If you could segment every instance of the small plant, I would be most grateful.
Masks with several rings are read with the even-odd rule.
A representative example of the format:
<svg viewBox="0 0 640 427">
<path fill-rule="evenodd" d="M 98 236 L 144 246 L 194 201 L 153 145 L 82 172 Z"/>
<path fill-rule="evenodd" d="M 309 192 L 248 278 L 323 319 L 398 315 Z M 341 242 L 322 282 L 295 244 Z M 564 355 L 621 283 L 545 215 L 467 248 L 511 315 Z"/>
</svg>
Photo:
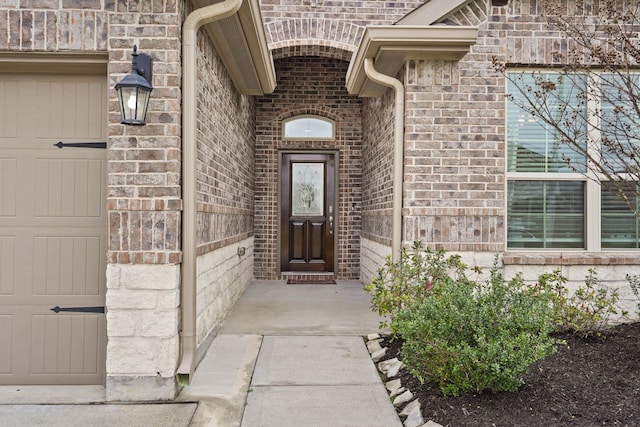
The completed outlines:
<svg viewBox="0 0 640 427">
<path fill-rule="evenodd" d="M 498 270 L 496 262 L 487 281 L 481 282 L 470 280 L 463 274 L 456 278 L 440 277 L 435 280 L 424 298 L 414 300 L 403 309 L 397 312 L 392 321 L 392 329 L 405 340 L 401 351 L 404 363 L 412 374 L 421 381 L 436 381 L 445 395 L 456 396 L 466 392 L 479 393 L 485 390 L 500 391 L 516 391 L 523 383 L 523 377 L 531 363 L 555 351 L 556 340 L 548 335 L 554 329 L 552 309 L 550 303 L 551 293 L 525 285 L 521 275 L 506 283 Z"/>
<path fill-rule="evenodd" d="M 425 248 L 421 242 L 417 241 L 413 245 L 410 252 L 403 248 L 401 254 L 401 260 L 396 263 L 392 262 L 391 257 L 387 257 L 385 264 L 378 270 L 378 274 L 369 285 L 365 286 L 365 290 L 372 295 L 372 309 L 385 319 L 380 322 L 380 329 L 390 326 L 390 320 L 394 314 L 409 304 L 422 299 L 425 295 L 425 290 L 429 289 L 433 281 L 451 275 L 455 277 L 461 274 L 466 267 L 457 255 L 446 256 L 446 252 L 442 250 L 435 251 L 429 248 Z"/>
<path fill-rule="evenodd" d="M 632 275 L 626 274 L 626 278 L 630 285 L 632 291 L 635 296 L 639 301 L 636 308 L 636 313 L 639 318 L 640 316 L 640 275 Z"/>
<path fill-rule="evenodd" d="M 570 294 L 566 286 L 567 278 L 562 275 L 558 268 L 551 273 L 542 274 L 539 278 L 538 285 L 552 293 L 552 304 L 554 311 L 554 319 L 557 332 L 571 332 L 583 338 L 593 335 L 600 335 L 602 331 L 608 327 L 612 315 L 618 314 L 617 304 L 619 300 L 619 293 L 617 289 L 609 289 L 601 284 L 594 269 L 589 269 L 589 273 L 585 279 L 585 283 L 577 288 L 574 293 Z M 623 317 L 628 315 L 627 311 L 621 310 Z"/>
</svg>

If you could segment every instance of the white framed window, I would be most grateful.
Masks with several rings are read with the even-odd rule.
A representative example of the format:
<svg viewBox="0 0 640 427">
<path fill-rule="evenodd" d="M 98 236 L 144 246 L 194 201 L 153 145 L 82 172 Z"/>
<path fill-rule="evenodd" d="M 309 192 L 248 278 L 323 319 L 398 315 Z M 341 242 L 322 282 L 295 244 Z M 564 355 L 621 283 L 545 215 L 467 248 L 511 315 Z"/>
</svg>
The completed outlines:
<svg viewBox="0 0 640 427">
<path fill-rule="evenodd" d="M 331 140 L 335 139 L 335 124 L 332 120 L 317 116 L 303 115 L 290 118 L 284 121 L 283 126 L 283 139 L 306 140 Z"/>
<path fill-rule="evenodd" d="M 589 175 L 586 156 L 571 149 L 568 145 L 561 142 L 562 138 L 553 127 L 518 106 L 528 104 L 518 87 L 535 87 L 532 73 L 515 72 L 510 74 L 507 86 L 508 99 L 506 112 L 507 146 L 506 172 L 507 184 L 507 249 L 556 249 L 598 251 L 605 249 L 640 248 L 640 222 L 624 201 L 597 182 L 603 178 Z M 597 122 L 599 115 L 590 115 L 587 111 L 596 111 L 603 115 L 613 110 L 617 95 L 614 91 L 615 78 L 607 74 L 589 80 L 578 75 L 566 80 L 553 73 L 542 74 L 542 79 L 555 82 L 554 89 L 562 101 L 549 100 L 545 108 L 553 114 L 572 120 L 572 131 L 584 137 L 585 147 L 598 156 L 609 158 L 613 169 L 623 160 L 606 151 L 607 125 Z M 640 203 L 636 198 L 635 183 L 629 182 L 628 198 L 633 202 Z M 588 140 L 601 142 L 587 148 Z M 585 101 L 584 93 L 593 95 Z"/>
</svg>

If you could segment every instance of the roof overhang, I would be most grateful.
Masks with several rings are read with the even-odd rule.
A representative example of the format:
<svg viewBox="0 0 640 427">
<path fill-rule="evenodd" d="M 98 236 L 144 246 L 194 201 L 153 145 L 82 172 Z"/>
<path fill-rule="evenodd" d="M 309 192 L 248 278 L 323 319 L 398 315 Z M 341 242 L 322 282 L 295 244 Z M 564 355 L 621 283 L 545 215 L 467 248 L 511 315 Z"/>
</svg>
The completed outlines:
<svg viewBox="0 0 640 427">
<path fill-rule="evenodd" d="M 231 77 L 234 84 L 240 93 L 246 95 L 261 95 L 273 92 L 276 86 L 276 75 L 272 56 L 268 47 L 258 0 L 244 0 L 238 12 L 230 17 L 205 25 L 206 30 Z M 208 0 L 194 0 L 195 7 L 201 7 L 220 2 Z"/>
<path fill-rule="evenodd" d="M 346 86 L 349 93 L 364 97 L 375 97 L 383 95 L 387 88 L 368 79 L 364 70 L 364 62 L 366 58 L 373 58 L 375 69 L 380 73 L 395 77 L 406 61 L 411 59 L 458 60 L 468 53 L 471 45 L 475 44 L 479 30 L 475 27 L 451 26 L 440 25 L 422 26 L 395 25 L 397 26 L 375 26 L 367 27 L 358 48 L 354 53 L 346 77 Z"/>
</svg>

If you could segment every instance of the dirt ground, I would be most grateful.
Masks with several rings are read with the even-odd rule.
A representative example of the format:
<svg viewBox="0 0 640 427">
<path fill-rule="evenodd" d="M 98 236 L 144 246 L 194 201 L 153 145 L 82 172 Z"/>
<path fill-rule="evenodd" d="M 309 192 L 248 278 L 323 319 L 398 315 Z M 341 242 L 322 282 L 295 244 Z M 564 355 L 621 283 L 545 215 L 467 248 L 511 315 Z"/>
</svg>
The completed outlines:
<svg viewBox="0 0 640 427">
<path fill-rule="evenodd" d="M 578 338 L 572 335 L 559 336 L 567 342 L 558 346 L 557 353 L 533 364 L 523 386 L 516 392 L 487 393 L 454 397 L 444 397 L 438 386 L 430 383 L 421 386 L 404 368 L 401 372 L 402 384 L 420 399 L 424 421 L 432 420 L 444 426 L 507 426 L 511 427 L 520 426 L 640 426 L 640 322 L 615 326 L 603 337 Z M 400 357 L 397 352 L 402 342 L 395 340 L 385 344 L 389 349 L 385 358 Z"/>
</svg>

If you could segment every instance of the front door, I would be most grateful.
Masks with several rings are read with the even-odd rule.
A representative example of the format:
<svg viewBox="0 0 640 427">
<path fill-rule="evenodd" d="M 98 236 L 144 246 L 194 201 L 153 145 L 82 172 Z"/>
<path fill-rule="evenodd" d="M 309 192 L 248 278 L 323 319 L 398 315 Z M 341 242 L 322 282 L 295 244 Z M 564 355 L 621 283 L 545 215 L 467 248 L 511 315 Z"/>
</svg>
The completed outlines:
<svg viewBox="0 0 640 427">
<path fill-rule="evenodd" d="M 335 203 L 336 185 L 335 168 L 335 153 L 283 153 L 281 165 L 281 200 L 280 231 L 281 235 L 280 266 L 282 272 L 334 272 L 335 258 L 335 222 L 337 213 Z"/>
</svg>

